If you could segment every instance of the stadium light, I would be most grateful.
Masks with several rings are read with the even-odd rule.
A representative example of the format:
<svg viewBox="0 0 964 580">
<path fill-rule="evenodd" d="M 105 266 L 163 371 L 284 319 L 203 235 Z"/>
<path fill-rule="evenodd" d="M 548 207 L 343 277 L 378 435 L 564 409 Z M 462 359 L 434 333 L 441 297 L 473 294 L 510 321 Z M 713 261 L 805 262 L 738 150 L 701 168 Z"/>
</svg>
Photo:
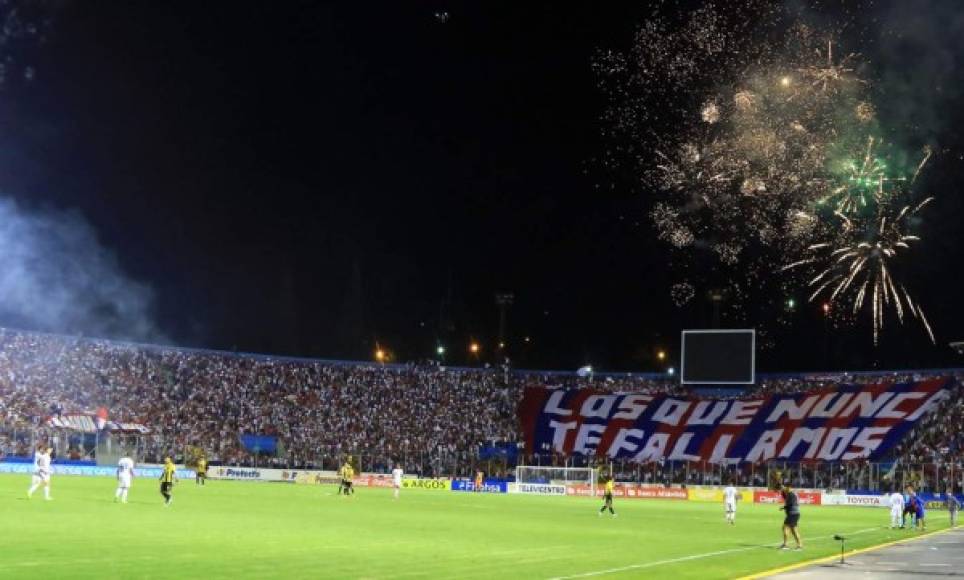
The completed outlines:
<svg viewBox="0 0 964 580">
<path fill-rule="evenodd" d="M 787 301 L 787 308 L 791 310 L 793 310 L 794 309 L 796 304 L 794 299 L 790 297 Z"/>
<path fill-rule="evenodd" d="M 673 367 L 669 367 L 667 370 L 667 374 L 671 376 L 673 376 L 675 373 L 675 368 Z"/>
<path fill-rule="evenodd" d="M 657 357 L 659 361 L 661 361 L 665 360 L 666 356 L 666 352 L 662 349 L 657 352 Z"/>
<path fill-rule="evenodd" d="M 385 351 L 380 348 L 378 349 L 377 349 L 375 353 L 375 357 L 376 361 L 380 362 L 384 362 L 385 357 L 386 355 Z"/>
<path fill-rule="evenodd" d="M 469 347 L 470 352 L 474 354 L 478 354 L 480 350 L 480 345 L 476 342 L 472 342 Z"/>
<path fill-rule="evenodd" d="M 441 345 L 439 345 L 436 350 L 436 353 L 440 356 L 444 355 L 446 351 L 445 347 Z"/>
<path fill-rule="evenodd" d="M 830 310 L 830 304 L 828 303 L 823 303 L 822 308 L 824 315 L 828 315 Z"/>
</svg>

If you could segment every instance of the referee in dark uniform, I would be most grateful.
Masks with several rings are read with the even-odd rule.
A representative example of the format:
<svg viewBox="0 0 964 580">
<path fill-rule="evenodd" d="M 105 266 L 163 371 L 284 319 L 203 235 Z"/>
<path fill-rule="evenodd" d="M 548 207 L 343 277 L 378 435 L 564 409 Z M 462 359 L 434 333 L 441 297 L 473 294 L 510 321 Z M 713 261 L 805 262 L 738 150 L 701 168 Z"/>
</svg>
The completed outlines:
<svg viewBox="0 0 964 580">
<path fill-rule="evenodd" d="M 796 550 L 802 550 L 803 546 L 798 529 L 798 524 L 800 517 L 799 499 L 794 491 L 788 486 L 784 486 L 781 491 L 784 500 L 784 504 L 780 509 L 785 512 L 785 517 L 783 525 L 783 542 L 779 549 L 784 550 L 788 550 L 787 542 L 788 536 L 792 534 L 796 542 Z"/>
</svg>

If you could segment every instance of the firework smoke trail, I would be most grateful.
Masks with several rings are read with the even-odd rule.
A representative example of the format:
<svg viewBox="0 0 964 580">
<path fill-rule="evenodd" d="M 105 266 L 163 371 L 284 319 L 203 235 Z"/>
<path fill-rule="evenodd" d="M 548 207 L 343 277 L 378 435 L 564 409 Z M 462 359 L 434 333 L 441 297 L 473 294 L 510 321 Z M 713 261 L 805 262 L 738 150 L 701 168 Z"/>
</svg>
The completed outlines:
<svg viewBox="0 0 964 580">
<path fill-rule="evenodd" d="M 615 167 L 630 158 L 646 191 L 654 196 L 650 217 L 659 239 L 665 242 L 681 279 L 670 288 L 674 302 L 681 306 L 697 295 L 696 284 L 727 288 L 734 307 L 743 308 L 752 297 L 745 289 L 771 296 L 802 287 L 834 301 L 852 300 L 857 313 L 869 301 L 876 344 L 886 309 L 893 307 L 900 321 L 910 311 L 932 333 L 923 312 L 897 278 L 896 258 L 904 259 L 916 237 L 894 238 L 915 210 L 891 217 L 891 207 L 913 207 L 913 187 L 931 155 L 928 151 L 916 169 L 902 168 L 883 138 L 860 52 L 845 50 L 835 31 L 847 25 L 816 31 L 763 1 L 746 0 L 742 12 L 708 3 L 683 19 L 660 16 L 659 9 L 639 29 L 631 51 L 602 53 L 594 64 L 608 99 L 606 134 L 619 144 L 606 154 L 605 164 Z M 776 270 L 784 276 L 773 276 L 773 264 L 788 264 Z M 759 18 L 749 19 L 733 13 L 755 13 Z"/>
</svg>

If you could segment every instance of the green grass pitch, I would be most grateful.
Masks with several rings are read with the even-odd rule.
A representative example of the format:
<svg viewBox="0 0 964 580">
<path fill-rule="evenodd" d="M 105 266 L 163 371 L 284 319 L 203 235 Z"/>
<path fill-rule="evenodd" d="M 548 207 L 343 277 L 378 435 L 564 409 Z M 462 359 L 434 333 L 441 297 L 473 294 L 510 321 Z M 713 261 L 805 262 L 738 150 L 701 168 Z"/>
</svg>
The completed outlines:
<svg viewBox="0 0 964 580">
<path fill-rule="evenodd" d="M 836 553 L 840 545 L 831 538 L 834 533 L 849 535 L 848 548 L 859 548 L 916 535 L 913 531 L 885 529 L 889 512 L 883 509 L 803 506 L 801 523 L 806 549 L 802 552 L 778 552 L 782 514 L 775 505 L 740 504 L 736 527 L 725 524 L 720 504 L 648 500 L 616 500 L 617 518 L 596 516 L 600 502 L 592 499 L 458 493 L 404 489 L 400 500 L 393 501 L 391 490 L 359 488 L 353 498 L 336 497 L 334 487 L 213 481 L 202 489 L 185 480 L 176 485 L 174 506 L 165 509 L 154 480 L 135 480 L 128 505 L 113 504 L 114 481 L 106 478 L 55 476 L 52 482 L 53 501 L 45 503 L 40 492 L 27 501 L 28 476 L 2 475 L 0 485 L 0 578 L 455 578 L 542 579 L 577 576 L 607 578 L 730 578 Z M 930 511 L 929 531 L 947 527 L 947 512 Z"/>
</svg>

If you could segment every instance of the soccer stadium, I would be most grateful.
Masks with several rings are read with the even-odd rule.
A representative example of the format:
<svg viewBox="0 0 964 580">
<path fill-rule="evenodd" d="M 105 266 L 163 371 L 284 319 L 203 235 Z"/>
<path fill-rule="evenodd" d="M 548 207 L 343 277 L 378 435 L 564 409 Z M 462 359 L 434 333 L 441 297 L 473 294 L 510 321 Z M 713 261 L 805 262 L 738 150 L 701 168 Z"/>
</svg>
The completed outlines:
<svg viewBox="0 0 964 580">
<path fill-rule="evenodd" d="M 697 397 L 666 376 L 589 377 L 570 374 L 320 361 L 158 347 L 5 330 L 1 336 L 2 496 L 6 503 L 6 572 L 13 577 L 36 575 L 38 567 L 55 576 L 313 576 L 321 566 L 325 577 L 465 576 L 470 577 L 735 577 L 837 554 L 843 536 L 847 551 L 920 537 L 950 528 L 947 490 L 961 491 L 964 396 L 955 371 L 765 378 L 739 395 Z M 792 488 L 801 506 L 804 550 L 779 551 L 781 489 Z M 37 467 L 33 451 L 38 444 L 54 448 L 48 485 L 27 500 L 26 488 Z M 916 513 L 891 515 L 891 493 L 910 489 L 927 513 L 918 524 Z M 169 450 L 177 467 L 170 506 L 156 489 Z M 122 495 L 115 472 L 123 456 L 136 462 Z M 724 488 L 735 487 L 732 521 L 724 509 Z M 614 510 L 599 511 L 606 492 Z M 99 545 L 111 554 L 91 554 Z"/>
<path fill-rule="evenodd" d="M 956 577 L 964 573 L 964 313 L 959 281 L 964 247 L 964 162 L 964 6 L 955 0 L 695 0 L 574 4 L 543 2 L 79 2 L 75 0 L 3 0 L 0 11 L 0 578 L 216 579 L 221 578 L 815 579 Z"/>
</svg>

